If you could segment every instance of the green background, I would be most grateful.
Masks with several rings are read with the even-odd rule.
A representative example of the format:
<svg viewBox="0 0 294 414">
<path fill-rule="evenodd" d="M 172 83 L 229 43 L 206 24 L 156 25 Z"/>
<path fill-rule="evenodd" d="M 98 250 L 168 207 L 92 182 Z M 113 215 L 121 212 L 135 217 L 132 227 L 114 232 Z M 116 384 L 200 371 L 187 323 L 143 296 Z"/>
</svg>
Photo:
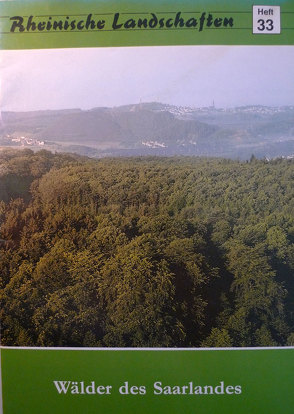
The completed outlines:
<svg viewBox="0 0 294 414">
<path fill-rule="evenodd" d="M 227 44 L 260 45 L 271 44 L 284 45 L 294 44 L 294 0 L 265 0 L 254 2 L 248 0 L 232 1 L 194 1 L 156 0 L 140 1 L 130 0 L 117 1 L 112 0 L 98 1 L 91 0 L 83 1 L 66 0 L 61 2 L 51 1 L 0 1 L 0 35 L 2 49 L 42 48 L 83 47 L 118 46 L 176 45 Z M 9 18 L 16 15 L 25 16 L 33 15 L 37 21 L 37 16 L 44 16 L 54 15 L 58 19 L 61 15 L 77 17 L 91 13 L 96 14 L 109 14 L 102 17 L 106 19 L 106 29 L 111 28 L 114 12 L 126 13 L 122 16 L 126 19 L 133 17 L 147 17 L 142 13 L 162 13 L 158 17 L 171 17 L 180 10 L 184 16 L 199 18 L 202 12 L 211 13 L 216 17 L 234 17 L 234 27 L 214 29 L 208 28 L 200 32 L 196 29 L 188 29 L 184 28 L 157 30 L 149 29 L 96 31 L 70 32 L 63 33 L 59 32 L 38 33 L 34 32 L 13 33 L 9 32 L 11 24 Z M 281 21 L 282 29 L 281 34 L 276 35 L 264 34 L 252 35 L 252 4 L 263 5 L 281 5 Z M 43 17 L 39 21 L 44 21 Z"/>
<path fill-rule="evenodd" d="M 73 350 L 10 349 L 2 349 L 3 390 L 4 398 L 4 414 L 75 413 L 141 413 L 198 414 L 207 413 L 212 414 L 221 413 L 282 414 L 293 413 L 294 401 L 294 349 L 214 350 Z M 242 395 L 153 395 L 153 384 L 157 380 L 166 385 L 186 385 L 190 380 L 196 385 L 218 385 L 222 380 L 227 385 L 242 385 Z M 53 380 L 88 381 L 94 380 L 98 385 L 113 385 L 112 395 L 58 395 Z M 117 390 L 126 380 L 131 385 L 146 385 L 147 395 L 120 395 Z"/>
</svg>

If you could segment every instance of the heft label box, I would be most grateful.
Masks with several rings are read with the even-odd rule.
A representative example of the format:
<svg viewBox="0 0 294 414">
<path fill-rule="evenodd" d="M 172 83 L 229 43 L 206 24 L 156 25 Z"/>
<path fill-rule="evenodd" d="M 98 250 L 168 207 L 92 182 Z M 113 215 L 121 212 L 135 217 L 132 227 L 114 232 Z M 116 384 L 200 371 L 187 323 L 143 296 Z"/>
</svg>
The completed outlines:
<svg viewBox="0 0 294 414">
<path fill-rule="evenodd" d="M 280 17 L 280 6 L 273 6 L 257 5 L 253 5 L 253 34 L 280 34 L 281 30 Z"/>
</svg>

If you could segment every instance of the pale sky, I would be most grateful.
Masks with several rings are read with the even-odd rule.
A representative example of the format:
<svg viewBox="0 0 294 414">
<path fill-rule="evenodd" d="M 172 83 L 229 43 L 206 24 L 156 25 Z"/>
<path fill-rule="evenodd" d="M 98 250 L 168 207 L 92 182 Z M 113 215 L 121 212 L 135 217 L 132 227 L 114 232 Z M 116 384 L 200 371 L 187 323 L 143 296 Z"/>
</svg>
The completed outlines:
<svg viewBox="0 0 294 414">
<path fill-rule="evenodd" d="M 156 101 L 171 104 L 196 107 L 209 106 L 214 99 L 216 107 L 229 107 L 256 104 L 273 106 L 294 105 L 294 46 L 171 46 L 165 47 L 95 48 L 9 51 L 0 51 L 1 67 L 1 110 L 24 111 L 43 109 L 77 108 L 86 109 L 101 106 L 116 106 L 133 103 Z"/>
</svg>

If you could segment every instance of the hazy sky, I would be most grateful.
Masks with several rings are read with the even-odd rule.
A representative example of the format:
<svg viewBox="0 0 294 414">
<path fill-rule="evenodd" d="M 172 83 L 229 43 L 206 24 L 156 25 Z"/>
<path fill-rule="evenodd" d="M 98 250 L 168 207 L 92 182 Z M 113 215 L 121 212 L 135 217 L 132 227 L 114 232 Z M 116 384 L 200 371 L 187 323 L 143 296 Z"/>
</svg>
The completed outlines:
<svg viewBox="0 0 294 414">
<path fill-rule="evenodd" d="M 116 106 L 132 103 L 156 101 L 166 103 L 197 107 L 211 105 L 214 99 L 216 107 L 230 107 L 250 104 L 275 105 L 294 105 L 294 46 L 240 46 L 184 46 L 182 47 L 149 47 L 72 49 L 0 51 L 1 65 L 1 109 L 17 111 L 44 109 L 75 108 L 90 108 L 100 106 Z"/>
</svg>

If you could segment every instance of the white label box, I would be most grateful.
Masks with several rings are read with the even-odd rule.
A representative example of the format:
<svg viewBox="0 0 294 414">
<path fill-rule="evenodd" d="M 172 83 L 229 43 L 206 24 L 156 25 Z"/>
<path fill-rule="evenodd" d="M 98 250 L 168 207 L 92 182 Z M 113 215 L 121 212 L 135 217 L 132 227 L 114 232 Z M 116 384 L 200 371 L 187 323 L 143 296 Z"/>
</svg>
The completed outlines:
<svg viewBox="0 0 294 414">
<path fill-rule="evenodd" d="M 280 6 L 253 5 L 253 34 L 280 34 L 281 30 L 280 15 Z"/>
</svg>

